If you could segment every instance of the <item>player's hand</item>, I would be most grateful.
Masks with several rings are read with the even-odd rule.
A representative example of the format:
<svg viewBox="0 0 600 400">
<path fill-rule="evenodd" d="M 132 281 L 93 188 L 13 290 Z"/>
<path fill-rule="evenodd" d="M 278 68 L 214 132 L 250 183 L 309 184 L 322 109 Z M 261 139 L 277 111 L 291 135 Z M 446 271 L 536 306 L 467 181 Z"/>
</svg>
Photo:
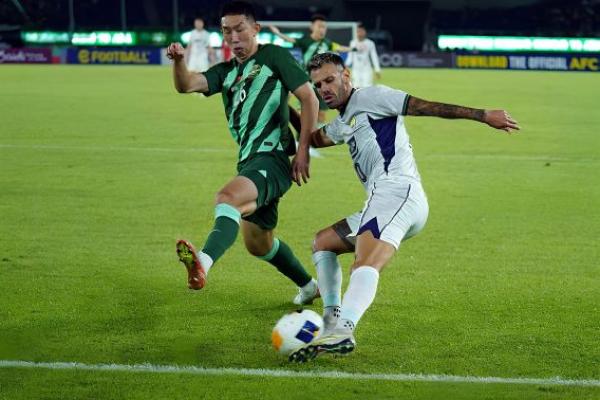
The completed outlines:
<svg viewBox="0 0 600 400">
<path fill-rule="evenodd" d="M 298 148 L 297 152 L 294 158 L 293 158 L 291 170 L 292 175 L 292 179 L 296 182 L 298 186 L 301 186 L 302 182 L 307 183 L 310 177 L 309 172 L 309 165 L 310 161 L 309 150 L 308 148 Z"/>
<path fill-rule="evenodd" d="M 520 128 L 517 121 L 510 116 L 507 111 L 503 110 L 485 110 L 484 117 L 484 122 L 490 126 L 497 129 L 503 130 L 510 133 L 514 130 L 520 130 Z"/>
<path fill-rule="evenodd" d="M 269 25 L 268 27 L 271 31 L 273 34 L 278 35 L 281 33 L 279 29 L 278 27 L 277 29 L 277 27 L 273 25 Z"/>
<path fill-rule="evenodd" d="M 172 60 L 177 61 L 182 61 L 185 55 L 185 51 L 183 47 L 180 43 L 176 42 L 170 44 L 167 49 L 167 57 Z"/>
<path fill-rule="evenodd" d="M 381 78 L 381 73 L 379 72 L 375 72 L 375 78 L 378 80 L 382 79 Z"/>
</svg>

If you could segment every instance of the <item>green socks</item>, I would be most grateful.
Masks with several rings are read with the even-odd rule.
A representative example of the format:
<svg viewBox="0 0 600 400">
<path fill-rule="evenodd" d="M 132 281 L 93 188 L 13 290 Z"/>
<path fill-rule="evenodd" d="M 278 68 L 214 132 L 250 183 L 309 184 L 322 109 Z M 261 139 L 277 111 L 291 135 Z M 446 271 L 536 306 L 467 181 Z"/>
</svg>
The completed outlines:
<svg viewBox="0 0 600 400">
<path fill-rule="evenodd" d="M 276 238 L 274 241 L 272 249 L 265 255 L 257 258 L 267 261 L 274 266 L 283 274 L 295 283 L 299 287 L 303 287 L 313 279 L 304 268 L 300 262 L 296 257 L 289 246 L 284 242 Z"/>
<path fill-rule="evenodd" d="M 215 212 L 215 224 L 207 239 L 202 252 L 210 257 L 213 263 L 216 262 L 235 241 L 239 231 L 241 215 L 236 208 L 224 203 L 216 205 Z M 295 283 L 298 287 L 302 287 L 309 283 L 312 279 L 287 244 L 278 239 L 274 239 L 273 247 L 267 254 L 258 258 L 265 260 L 272 264 L 283 274 Z"/>
<path fill-rule="evenodd" d="M 221 203 L 216 206 L 215 211 L 215 224 L 207 239 L 202 252 L 211 257 L 214 263 L 224 254 L 227 249 L 233 245 L 238 234 L 241 215 L 237 209 L 225 203 Z"/>
</svg>

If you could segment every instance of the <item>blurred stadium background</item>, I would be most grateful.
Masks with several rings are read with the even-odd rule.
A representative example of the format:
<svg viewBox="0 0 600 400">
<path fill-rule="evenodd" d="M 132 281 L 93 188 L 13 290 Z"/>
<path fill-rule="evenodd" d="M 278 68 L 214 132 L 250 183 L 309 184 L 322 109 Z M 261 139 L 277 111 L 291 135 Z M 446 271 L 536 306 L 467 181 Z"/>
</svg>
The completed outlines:
<svg viewBox="0 0 600 400">
<path fill-rule="evenodd" d="M 368 30 L 368 36 L 376 43 L 383 66 L 404 67 L 437 67 L 572 70 L 597 70 L 600 47 L 600 1 L 596 0 L 506 0 L 471 1 L 447 0 L 415 1 L 396 0 L 372 1 L 359 0 L 293 1 L 256 1 L 259 19 L 273 21 L 307 21 L 315 13 L 323 14 L 331 21 L 362 21 Z M 221 45 L 218 23 L 218 11 L 223 1 L 152 0 L 140 2 L 130 0 L 48 1 L 6 0 L 0 3 L 0 49 L 4 49 L 0 62 L 111 63 L 166 63 L 156 50 L 172 41 L 187 41 L 195 16 L 204 17 L 213 47 L 218 49 Z M 99 46 L 97 55 L 114 47 L 126 47 L 141 57 L 98 57 L 90 59 L 78 57 L 79 51 L 88 49 Z M 347 33 L 330 29 L 331 38 L 346 45 L 351 38 Z M 263 30 L 260 41 L 284 44 L 267 30 Z M 488 51 L 501 57 L 489 57 Z M 479 57 L 467 56 L 476 51 Z M 573 54 L 586 57 L 574 59 Z M 466 57 L 457 58 L 457 52 Z"/>
</svg>

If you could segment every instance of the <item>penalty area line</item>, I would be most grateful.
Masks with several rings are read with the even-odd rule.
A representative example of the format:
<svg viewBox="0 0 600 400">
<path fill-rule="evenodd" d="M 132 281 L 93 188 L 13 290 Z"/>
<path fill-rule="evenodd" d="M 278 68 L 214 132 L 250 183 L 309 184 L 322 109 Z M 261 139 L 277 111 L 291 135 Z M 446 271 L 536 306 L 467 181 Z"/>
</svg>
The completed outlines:
<svg viewBox="0 0 600 400">
<path fill-rule="evenodd" d="M 487 377 L 434 374 L 413 374 L 353 373 L 337 371 L 301 371 L 269 369 L 231 368 L 210 368 L 195 366 L 136 364 L 90 364 L 75 362 L 37 362 L 17 360 L 0 360 L 0 368 L 10 368 L 90 371 L 163 373 L 223 376 L 251 376 L 281 378 L 306 378 L 366 380 L 408 382 L 503 384 L 532 385 L 573 386 L 586 387 L 600 387 L 600 379 L 567 379 L 559 377 L 541 378 L 516 377 L 512 378 L 502 377 Z"/>
</svg>

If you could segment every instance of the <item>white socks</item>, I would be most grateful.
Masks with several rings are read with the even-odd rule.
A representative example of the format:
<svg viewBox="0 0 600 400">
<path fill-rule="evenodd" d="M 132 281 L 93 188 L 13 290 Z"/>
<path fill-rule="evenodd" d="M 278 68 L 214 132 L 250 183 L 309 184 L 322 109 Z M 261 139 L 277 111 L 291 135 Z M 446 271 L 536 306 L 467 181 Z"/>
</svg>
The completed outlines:
<svg viewBox="0 0 600 400">
<path fill-rule="evenodd" d="M 197 251 L 197 255 L 206 275 L 208 275 L 208 273 L 214 262 L 210 256 L 201 251 Z"/>
<path fill-rule="evenodd" d="M 353 330 L 354 327 L 374 300 L 376 294 L 379 277 L 379 273 L 375 268 L 368 266 L 362 266 L 355 269 L 350 278 L 349 284 L 343 298 L 341 309 L 341 314 L 336 328 Z"/>
<path fill-rule="evenodd" d="M 379 273 L 375 268 L 368 266 L 357 267 L 351 275 L 347 289 L 342 302 L 341 298 L 342 272 L 336 254 L 329 251 L 318 251 L 313 254 L 313 261 L 316 266 L 317 274 L 317 280 L 325 312 L 324 317 L 327 317 L 328 325 L 337 320 L 336 328 L 353 330 L 355 326 L 374 300 L 378 285 Z M 338 307 L 341 303 L 341 313 Z"/>
<path fill-rule="evenodd" d="M 323 308 L 328 307 L 339 306 L 341 302 L 342 270 L 335 253 L 328 251 L 317 251 L 312 256 L 314 264 L 316 265 L 317 276 L 317 280 L 321 297 L 323 301 Z"/>
</svg>

